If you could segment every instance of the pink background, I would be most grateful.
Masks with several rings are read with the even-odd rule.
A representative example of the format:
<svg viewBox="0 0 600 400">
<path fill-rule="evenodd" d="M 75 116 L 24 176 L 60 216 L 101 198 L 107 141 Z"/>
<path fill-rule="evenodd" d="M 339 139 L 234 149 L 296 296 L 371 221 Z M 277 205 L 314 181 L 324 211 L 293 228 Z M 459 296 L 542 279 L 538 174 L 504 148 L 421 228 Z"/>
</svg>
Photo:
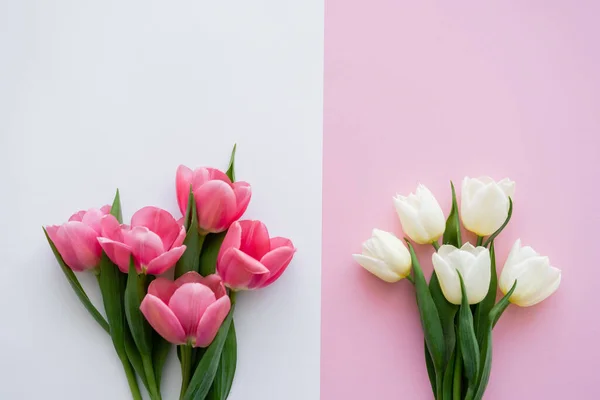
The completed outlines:
<svg viewBox="0 0 600 400">
<path fill-rule="evenodd" d="M 449 179 L 459 183 L 464 175 L 489 175 L 498 179 L 507 176 L 517 181 L 513 221 L 499 239 L 499 265 L 505 260 L 508 247 L 519 236 L 563 270 L 563 282 L 555 295 L 537 306 L 523 310 L 511 305 L 495 331 L 492 377 L 485 399 L 600 399 L 600 304 L 596 289 L 600 280 L 600 265 L 595 254 L 599 219 L 600 147 L 600 29 L 597 24 L 599 1 L 533 1 L 475 2 L 375 0 L 326 0 L 323 225 L 322 333 L 321 400 L 388 399 L 432 399 L 423 358 L 422 337 L 412 287 L 406 282 L 386 285 L 353 263 L 351 256 L 375 227 L 401 233 L 391 199 L 396 192 L 407 194 L 420 182 L 429 186 L 447 210 L 450 202 Z M 422 262 L 427 271 L 431 271 L 430 248 L 422 248 Z"/>
</svg>

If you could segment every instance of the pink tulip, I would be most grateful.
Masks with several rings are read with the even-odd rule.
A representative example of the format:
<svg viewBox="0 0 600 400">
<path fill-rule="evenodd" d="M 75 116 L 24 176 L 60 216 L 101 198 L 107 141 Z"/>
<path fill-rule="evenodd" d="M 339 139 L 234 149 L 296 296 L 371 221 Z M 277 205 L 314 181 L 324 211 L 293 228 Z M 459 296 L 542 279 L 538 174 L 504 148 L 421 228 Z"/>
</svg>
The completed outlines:
<svg viewBox="0 0 600 400">
<path fill-rule="evenodd" d="M 149 285 L 148 292 L 141 304 L 140 309 L 152 327 L 166 340 L 177 345 L 184 344 L 190 344 L 194 347 L 206 347 L 210 345 L 231 308 L 231 303 L 219 275 L 212 275 L 204 277 L 195 272 L 188 272 L 173 282 L 164 278 L 157 278 Z"/>
<path fill-rule="evenodd" d="M 102 251 L 97 239 L 101 232 L 100 222 L 103 217 L 110 212 L 110 206 L 106 205 L 99 209 L 91 209 L 87 211 L 80 211 L 72 215 L 66 223 L 59 225 L 47 226 L 46 231 L 67 265 L 74 271 L 82 271 L 95 268 L 99 263 Z"/>
<path fill-rule="evenodd" d="M 262 222 L 246 220 L 234 222 L 229 229 L 224 239 L 217 258 L 217 271 L 224 281 L 225 285 L 235 290 L 254 289 L 268 286 L 280 277 L 289 264 L 295 252 L 295 248 L 289 239 L 278 237 L 270 238 L 266 227 Z"/>
<path fill-rule="evenodd" d="M 251 198 L 251 188 L 249 184 L 241 181 L 232 183 L 228 176 L 220 170 L 212 168 L 199 168 L 193 171 L 186 166 L 180 165 L 177 170 L 176 179 L 177 200 L 182 214 L 185 215 L 191 186 L 196 204 L 199 227 L 205 233 L 217 233 L 227 230 L 232 222 L 240 218 L 245 211 Z"/>
<path fill-rule="evenodd" d="M 183 243 L 186 233 L 184 227 L 176 221 L 170 213 L 159 208 L 149 206 L 141 209 L 134 214 L 131 220 L 131 226 L 121 224 L 110 214 L 101 219 L 102 234 L 98 241 L 107 255 L 119 268 L 122 272 L 127 273 L 129 269 L 130 256 L 133 255 L 135 267 L 138 273 L 158 275 L 163 273 L 175 265 L 187 247 Z"/>
</svg>

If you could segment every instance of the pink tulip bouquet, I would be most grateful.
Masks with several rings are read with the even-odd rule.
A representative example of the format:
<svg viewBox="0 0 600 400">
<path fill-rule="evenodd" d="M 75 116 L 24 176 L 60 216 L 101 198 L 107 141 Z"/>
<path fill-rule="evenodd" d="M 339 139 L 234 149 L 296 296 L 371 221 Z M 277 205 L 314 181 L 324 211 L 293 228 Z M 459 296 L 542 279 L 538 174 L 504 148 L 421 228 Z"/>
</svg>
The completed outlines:
<svg viewBox="0 0 600 400">
<path fill-rule="evenodd" d="M 487 177 L 477 179 L 467 178 L 463 179 L 460 210 L 452 184 L 452 207 L 447 219 L 433 194 L 422 184 L 409 196 L 395 196 L 394 203 L 404 232 L 408 237 L 404 242 L 391 233 L 375 229 L 372 237 L 364 243 L 362 254 L 354 254 L 354 259 L 368 271 L 387 282 L 396 282 L 406 278 L 414 287 L 424 335 L 426 366 L 435 400 L 482 400 L 490 377 L 492 362 L 492 330 L 510 303 L 523 307 L 532 306 L 544 300 L 558 289 L 561 279 L 561 271 L 550 264 L 548 257 L 541 256 L 530 247 L 522 245 L 520 240 L 515 241 L 498 279 L 496 268 L 495 240 L 511 220 L 515 183 L 507 179 L 497 182 Z M 428 283 L 410 239 L 416 244 L 433 246 L 432 262 L 434 270 Z M 461 221 L 464 228 L 470 232 L 474 245 L 462 234 Z M 498 287 L 504 296 L 496 302 Z"/>
<path fill-rule="evenodd" d="M 176 194 L 182 218 L 177 219 L 168 211 L 152 206 L 142 208 L 134 213 L 129 224 L 123 224 L 119 191 L 110 206 L 76 212 L 65 224 L 44 227 L 47 240 L 64 274 L 81 302 L 102 329 L 109 334 L 125 372 L 133 399 L 142 399 L 139 387 L 140 381 L 154 400 L 161 399 L 161 379 L 163 366 L 171 346 L 176 345 L 181 367 L 182 380 L 180 400 L 223 400 L 228 397 L 234 377 L 237 359 L 236 335 L 233 318 L 237 291 L 263 288 L 275 282 L 291 262 L 295 249 L 291 241 L 281 237 L 270 237 L 266 226 L 260 221 L 240 220 L 251 199 L 251 187 L 247 182 L 235 181 L 234 166 L 235 146 L 226 173 L 214 168 L 199 168 L 195 170 L 180 165 L 176 174 Z M 74 272 L 96 274 L 103 301 L 105 316 L 92 304 Z"/>
</svg>

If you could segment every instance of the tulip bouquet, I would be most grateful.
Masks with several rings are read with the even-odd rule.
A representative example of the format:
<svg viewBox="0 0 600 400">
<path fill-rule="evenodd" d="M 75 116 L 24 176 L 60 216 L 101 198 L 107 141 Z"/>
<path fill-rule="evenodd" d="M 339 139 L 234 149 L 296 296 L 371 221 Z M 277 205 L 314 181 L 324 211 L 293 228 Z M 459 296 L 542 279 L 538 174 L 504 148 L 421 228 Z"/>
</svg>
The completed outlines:
<svg viewBox="0 0 600 400">
<path fill-rule="evenodd" d="M 129 224 L 123 224 L 120 199 L 118 190 L 111 206 L 77 212 L 63 225 L 45 227 L 46 237 L 63 272 L 79 299 L 95 320 L 110 336 L 127 378 L 133 399 L 142 399 L 138 383 L 142 383 L 153 400 L 161 399 L 161 378 L 163 366 L 172 344 L 176 345 L 181 367 L 182 380 L 180 400 L 223 400 L 227 398 L 233 382 L 237 358 L 236 336 L 233 317 L 237 291 L 266 287 L 278 279 L 292 259 L 296 249 L 288 238 L 270 237 L 266 227 L 261 221 L 238 221 L 246 209 L 251 197 L 251 187 L 247 182 L 235 182 L 234 164 L 235 150 L 234 146 L 228 170 L 224 172 L 213 168 L 199 168 L 195 170 L 180 165 L 176 174 L 176 194 L 182 218 L 178 220 L 167 211 L 156 207 L 145 207 L 134 213 Z M 90 272 L 96 275 L 103 301 L 106 317 L 93 305 L 74 272 Z"/>
<path fill-rule="evenodd" d="M 432 192 L 420 184 L 415 193 L 406 197 L 397 195 L 393 200 L 404 232 L 408 237 L 404 242 L 392 234 L 375 229 L 372 237 L 363 244 L 363 253 L 354 255 L 355 260 L 368 271 L 387 282 L 396 282 L 405 278 L 414 285 L 425 341 L 425 361 L 435 400 L 481 400 L 489 380 L 492 362 L 492 330 L 510 303 L 523 307 L 533 306 L 548 297 L 559 287 L 562 271 L 551 266 L 548 258 L 540 255 L 530 247 L 524 246 L 517 240 L 510 251 L 499 279 L 497 277 L 494 241 L 511 220 L 515 183 L 507 179 L 496 182 L 490 178 L 471 179 L 467 177 L 463 180 L 460 213 L 453 184 L 451 211 L 446 219 Z M 408 238 L 419 245 L 432 245 L 435 250 L 432 257 L 434 270 L 428 284 L 421 267 L 413 246 Z M 474 245 L 462 239 L 460 220 L 465 228 L 477 237 Z M 497 303 L 496 298 L 498 286 L 504 295 Z"/>
</svg>

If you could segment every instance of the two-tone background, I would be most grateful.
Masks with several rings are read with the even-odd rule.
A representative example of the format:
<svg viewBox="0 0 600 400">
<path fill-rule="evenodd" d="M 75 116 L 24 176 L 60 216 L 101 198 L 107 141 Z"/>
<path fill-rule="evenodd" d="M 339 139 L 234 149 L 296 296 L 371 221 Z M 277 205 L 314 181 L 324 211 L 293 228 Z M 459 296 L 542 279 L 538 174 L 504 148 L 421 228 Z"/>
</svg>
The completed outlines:
<svg viewBox="0 0 600 400">
<path fill-rule="evenodd" d="M 375 226 L 402 234 L 390 200 L 396 192 L 409 193 L 419 181 L 429 186 L 445 208 L 449 208 L 449 181 L 483 174 L 517 180 L 514 217 L 499 243 L 500 262 L 517 236 L 547 256 L 563 271 L 563 284 L 554 296 L 532 309 L 509 308 L 495 333 L 492 377 L 486 400 L 600 399 L 600 310 L 597 290 L 600 268 L 596 254 L 600 216 L 600 31 L 597 26 L 600 4 L 594 1 L 466 2 L 383 0 L 76 1 L 0 0 L 0 340 L 0 399 L 127 399 L 128 388 L 108 337 L 98 329 L 71 292 L 46 245 L 40 226 L 62 222 L 75 210 L 109 203 L 116 187 L 120 187 L 126 218 L 143 205 L 156 205 L 177 213 L 173 180 L 177 164 L 225 166 L 231 146 L 238 142 L 238 177 L 253 184 L 253 199 L 245 217 L 263 219 L 273 234 L 291 237 L 299 252 L 283 278 L 266 290 L 241 294 L 236 312 L 240 363 L 230 400 L 418 400 L 431 398 L 423 358 L 422 339 L 412 288 L 404 282 L 389 286 L 357 267 L 350 256 Z M 165 378 L 165 399 L 175 398 L 179 386 L 177 360 L 173 354 Z M 92 278 L 83 281 L 98 302 Z M 425 268 L 431 270 L 428 250 L 422 252 Z"/>
</svg>

